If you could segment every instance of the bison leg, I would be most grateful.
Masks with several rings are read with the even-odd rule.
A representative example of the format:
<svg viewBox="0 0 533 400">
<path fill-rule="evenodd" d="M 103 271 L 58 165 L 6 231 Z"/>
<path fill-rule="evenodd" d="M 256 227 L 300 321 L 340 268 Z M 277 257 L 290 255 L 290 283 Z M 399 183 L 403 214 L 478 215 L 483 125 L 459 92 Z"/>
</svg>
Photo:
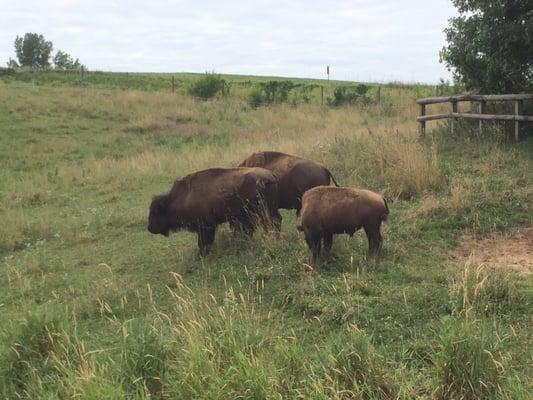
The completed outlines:
<svg viewBox="0 0 533 400">
<path fill-rule="evenodd" d="M 308 245 L 308 246 L 312 253 L 311 260 L 311 265 L 315 267 L 317 263 L 320 255 L 322 238 L 319 236 L 314 236 L 306 235 L 306 241 Z"/>
<path fill-rule="evenodd" d="M 236 220 L 233 220 L 230 224 L 231 227 L 234 233 L 234 234 L 243 233 L 250 237 L 254 235 L 253 234 L 255 230 L 255 224 L 253 220 L 249 217 L 241 217 Z"/>
<path fill-rule="evenodd" d="M 383 240 L 380 232 L 380 228 L 381 222 L 375 223 L 377 224 L 368 225 L 364 227 L 367 237 L 369 245 L 369 255 L 373 256 L 377 255 L 380 251 L 382 247 Z"/>
<path fill-rule="evenodd" d="M 198 235 L 198 243 L 199 251 L 201 256 L 205 256 L 209 251 L 214 241 L 215 235 L 216 227 L 207 226 L 207 227 L 200 227 L 197 233 Z"/>
<path fill-rule="evenodd" d="M 282 231 L 281 230 L 282 224 L 282 217 L 278 210 L 277 209 L 275 210 L 271 210 L 270 217 L 271 221 L 270 222 L 274 229 L 278 232 Z"/>
<path fill-rule="evenodd" d="M 325 234 L 323 238 L 324 246 L 324 250 L 326 254 L 329 254 L 331 250 L 333 242 L 333 235 L 331 234 Z"/>
</svg>

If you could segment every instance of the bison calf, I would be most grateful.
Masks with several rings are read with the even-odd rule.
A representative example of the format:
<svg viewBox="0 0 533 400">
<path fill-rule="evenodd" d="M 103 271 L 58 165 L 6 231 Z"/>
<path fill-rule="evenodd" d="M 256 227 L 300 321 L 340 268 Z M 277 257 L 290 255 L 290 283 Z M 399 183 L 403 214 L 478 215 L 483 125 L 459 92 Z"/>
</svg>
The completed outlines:
<svg viewBox="0 0 533 400">
<path fill-rule="evenodd" d="M 170 192 L 154 197 L 150 206 L 148 221 L 148 231 L 154 234 L 161 234 L 168 236 L 171 231 L 186 229 L 197 233 L 200 253 L 205 255 L 214 241 L 216 228 L 220 223 L 229 222 L 235 227 L 242 228 L 247 234 L 252 234 L 258 222 L 262 222 L 266 226 L 271 224 L 276 225 L 281 224 L 281 217 L 277 210 L 277 179 L 270 171 L 260 168 L 213 168 L 191 174 L 181 179 L 176 180 Z"/>
<path fill-rule="evenodd" d="M 320 186 L 309 190 L 303 195 L 301 218 L 297 229 L 304 232 L 306 241 L 312 253 L 311 264 L 315 265 L 320 254 L 322 239 L 326 253 L 331 249 L 333 241 L 333 234 L 347 233 L 351 236 L 359 229 L 363 227 L 368 238 L 370 254 L 375 254 L 381 249 L 383 240 L 380 231 L 381 222 L 387 219 L 389 212 L 386 200 L 379 194 L 366 190 Z"/>
</svg>

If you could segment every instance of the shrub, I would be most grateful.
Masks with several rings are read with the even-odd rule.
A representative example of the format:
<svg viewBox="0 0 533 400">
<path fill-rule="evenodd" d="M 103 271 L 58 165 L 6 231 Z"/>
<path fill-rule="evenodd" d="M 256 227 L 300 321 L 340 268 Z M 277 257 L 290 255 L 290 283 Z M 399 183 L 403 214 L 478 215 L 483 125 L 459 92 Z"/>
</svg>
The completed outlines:
<svg viewBox="0 0 533 400">
<path fill-rule="evenodd" d="M 269 81 L 264 83 L 260 83 L 260 87 L 261 87 L 264 93 L 266 102 L 270 104 L 277 102 L 283 102 L 287 101 L 290 91 L 296 86 L 293 82 L 289 81 Z"/>
<path fill-rule="evenodd" d="M 501 350 L 502 346 L 502 339 L 497 334 L 486 326 L 479 323 L 462 320 L 447 319 L 443 321 L 439 337 L 440 343 L 440 349 L 434 357 L 434 363 L 437 369 L 439 382 L 436 394 L 438 399 L 494 399 L 496 395 L 508 389 L 504 387 L 505 381 L 504 357 Z"/>
<path fill-rule="evenodd" d="M 191 96 L 204 100 L 207 100 L 213 98 L 218 95 L 226 95 L 229 87 L 226 81 L 220 75 L 212 73 L 206 73 L 203 77 L 197 80 L 189 87 L 188 92 Z"/>
<path fill-rule="evenodd" d="M 10 67 L 6 68 L 0 67 L 0 77 L 5 76 L 13 76 L 16 74 L 16 70 L 14 68 Z"/>
<path fill-rule="evenodd" d="M 248 94 L 248 103 L 251 107 L 256 108 L 262 105 L 270 105 L 270 104 L 287 102 L 291 91 L 298 86 L 292 82 L 287 80 L 288 81 L 269 81 L 260 83 Z"/>
<path fill-rule="evenodd" d="M 265 100 L 262 93 L 261 89 L 257 88 L 254 88 L 249 92 L 248 97 L 248 103 L 250 107 L 255 108 L 259 107 L 264 104 Z"/>
<path fill-rule="evenodd" d="M 369 86 L 361 84 L 362 85 L 350 86 L 341 86 L 334 89 L 333 98 L 328 98 L 326 103 L 330 106 L 334 107 L 338 107 L 346 105 L 352 105 L 359 101 L 366 103 L 370 100 L 365 96 L 369 89 Z"/>
</svg>

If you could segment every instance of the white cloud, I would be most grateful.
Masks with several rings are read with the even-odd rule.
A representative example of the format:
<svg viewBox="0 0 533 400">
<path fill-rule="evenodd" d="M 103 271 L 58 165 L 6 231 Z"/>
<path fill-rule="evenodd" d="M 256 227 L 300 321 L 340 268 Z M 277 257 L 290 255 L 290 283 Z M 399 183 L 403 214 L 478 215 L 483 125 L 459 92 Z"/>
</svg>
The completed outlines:
<svg viewBox="0 0 533 400">
<path fill-rule="evenodd" d="M 325 77 L 325 65 L 331 65 L 333 77 L 337 79 L 368 80 L 391 80 L 435 82 L 442 77 L 448 78 L 449 74 L 438 61 L 438 52 L 444 44 L 443 29 L 455 11 L 448 0 L 403 0 L 382 0 L 378 2 L 367 0 L 339 0 L 335 2 L 295 0 L 289 2 L 256 0 L 223 2 L 211 0 L 185 1 L 122 1 L 28 0 L 22 1 L 0 0 L 0 63 L 4 64 L 13 54 L 13 38 L 26 32 L 39 32 L 54 43 L 55 48 L 67 51 L 93 69 L 123 71 L 202 71 L 211 70 L 227 73 L 259 74 L 314 77 Z"/>
</svg>

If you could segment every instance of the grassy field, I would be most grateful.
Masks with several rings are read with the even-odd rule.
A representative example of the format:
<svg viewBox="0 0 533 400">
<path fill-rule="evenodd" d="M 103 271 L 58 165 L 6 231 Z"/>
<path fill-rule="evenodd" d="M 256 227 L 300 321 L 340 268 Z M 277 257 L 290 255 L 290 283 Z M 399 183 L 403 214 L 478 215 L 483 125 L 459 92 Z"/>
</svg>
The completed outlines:
<svg viewBox="0 0 533 400">
<path fill-rule="evenodd" d="M 186 95 L 191 85 L 206 75 L 197 73 L 137 73 L 93 71 L 84 71 L 83 75 L 78 71 L 17 71 L 0 67 L 0 79 L 15 86 L 20 85 L 43 86 L 61 86 L 90 88 L 97 89 L 109 89 L 172 92 L 172 77 L 174 77 L 175 93 Z M 218 75 L 228 83 L 230 97 L 245 100 L 252 89 L 263 83 L 275 81 L 279 82 L 290 81 L 295 85 L 289 96 L 288 102 L 319 104 L 331 97 L 335 88 L 342 86 L 353 86 L 357 83 L 334 80 L 330 81 L 315 79 L 233 75 L 222 74 Z M 395 105 L 407 92 L 411 96 L 415 95 L 419 97 L 435 95 L 436 86 L 416 84 L 405 84 L 397 82 L 384 84 L 366 83 L 370 88 L 369 97 L 374 100 L 378 97 L 378 86 L 381 86 L 379 95 L 382 99 L 382 104 Z M 453 93 L 453 87 L 441 84 L 439 90 L 449 94 Z"/>
<path fill-rule="evenodd" d="M 7 80 L 0 83 L 0 287 L 0 395 L 8 399 L 236 398 L 439 399 L 529 399 L 533 389 L 533 277 L 496 270 L 452 257 L 464 231 L 481 238 L 491 233 L 533 226 L 533 138 L 516 143 L 506 142 L 496 128 L 488 126 L 483 139 L 469 133 L 466 126 L 455 139 L 444 128 L 432 130 L 423 141 L 416 134 L 417 96 L 432 94 L 429 87 L 392 87 L 382 93 L 381 104 L 331 109 L 312 104 L 249 108 L 239 95 L 208 102 L 196 101 L 185 95 L 153 90 L 116 90 L 115 86 L 78 87 Z M 233 237 L 226 226 L 218 230 L 213 252 L 205 258 L 198 258 L 195 235 L 183 231 L 167 238 L 150 235 L 146 229 L 148 208 L 152 195 L 167 191 L 175 178 L 210 166 L 234 166 L 252 152 L 268 148 L 309 157 L 328 166 L 340 184 L 382 191 L 390 200 L 391 216 L 384 228 L 385 250 L 380 260 L 367 260 L 365 235 L 336 237 L 331 258 L 314 271 L 307 266 L 309 254 L 292 212 L 285 212 L 281 238 L 258 232 L 253 240 Z"/>
</svg>

